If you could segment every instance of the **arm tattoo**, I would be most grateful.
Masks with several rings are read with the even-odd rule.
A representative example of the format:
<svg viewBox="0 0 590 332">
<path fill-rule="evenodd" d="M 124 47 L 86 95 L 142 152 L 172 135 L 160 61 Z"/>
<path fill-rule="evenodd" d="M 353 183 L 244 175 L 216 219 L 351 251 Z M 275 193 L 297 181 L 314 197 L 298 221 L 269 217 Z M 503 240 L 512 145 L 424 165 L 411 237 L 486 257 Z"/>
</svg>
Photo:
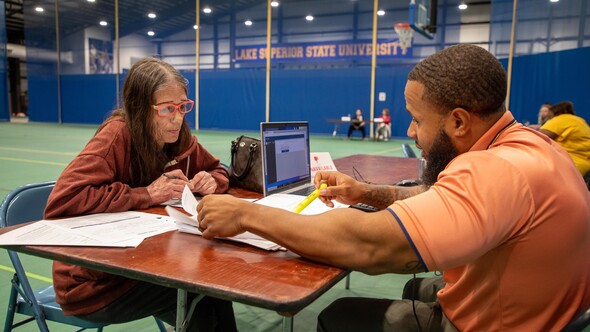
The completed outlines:
<svg viewBox="0 0 590 332">
<path fill-rule="evenodd" d="M 393 194 L 389 186 L 379 185 L 375 186 L 371 186 L 369 190 L 366 191 L 364 199 L 367 203 L 378 208 L 383 209 L 387 207 L 393 203 L 395 199 L 394 200 Z"/>
<path fill-rule="evenodd" d="M 402 200 L 413 196 L 416 195 L 415 190 L 414 191 L 412 187 L 402 187 L 396 186 L 394 190 L 395 192 L 395 200 Z"/>
<path fill-rule="evenodd" d="M 424 272 L 424 270 L 419 261 L 408 261 L 410 262 L 406 262 L 404 270 L 403 269 L 402 273 L 415 273 Z"/>
<path fill-rule="evenodd" d="M 394 201 L 401 200 L 414 196 L 427 190 L 427 187 L 423 186 L 406 187 L 381 185 L 372 185 L 365 193 L 363 202 L 381 209 L 384 209 L 391 205 Z"/>
</svg>

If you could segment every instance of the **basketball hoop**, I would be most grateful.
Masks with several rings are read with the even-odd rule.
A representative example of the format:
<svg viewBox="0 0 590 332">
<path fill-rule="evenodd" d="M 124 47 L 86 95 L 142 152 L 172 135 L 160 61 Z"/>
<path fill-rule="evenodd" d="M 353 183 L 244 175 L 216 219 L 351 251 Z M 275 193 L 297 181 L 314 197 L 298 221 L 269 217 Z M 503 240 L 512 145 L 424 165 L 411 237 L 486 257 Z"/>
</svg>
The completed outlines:
<svg viewBox="0 0 590 332">
<path fill-rule="evenodd" d="M 396 32 L 399 38 L 399 44 L 401 48 L 402 52 L 402 55 L 405 55 L 407 51 L 407 48 L 411 47 L 412 43 L 413 30 L 409 24 L 407 23 L 399 23 L 394 25 L 395 32 Z"/>
</svg>

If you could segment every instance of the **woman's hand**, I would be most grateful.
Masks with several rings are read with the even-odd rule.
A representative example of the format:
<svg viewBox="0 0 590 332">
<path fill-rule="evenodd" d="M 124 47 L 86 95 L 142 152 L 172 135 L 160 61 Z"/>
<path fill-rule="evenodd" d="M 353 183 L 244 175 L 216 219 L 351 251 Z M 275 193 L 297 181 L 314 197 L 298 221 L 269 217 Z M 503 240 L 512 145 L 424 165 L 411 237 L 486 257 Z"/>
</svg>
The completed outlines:
<svg viewBox="0 0 590 332">
<path fill-rule="evenodd" d="M 182 197 L 182 193 L 186 184 L 188 183 L 188 179 L 179 169 L 165 173 L 159 177 L 149 185 L 146 187 L 151 198 L 151 205 L 156 205 L 164 202 L 168 200 Z"/>
<path fill-rule="evenodd" d="M 217 188 L 217 183 L 214 177 L 209 173 L 204 171 L 200 171 L 202 172 L 197 173 L 193 179 L 189 183 L 189 187 L 192 192 L 202 194 L 200 195 L 214 194 Z"/>
</svg>

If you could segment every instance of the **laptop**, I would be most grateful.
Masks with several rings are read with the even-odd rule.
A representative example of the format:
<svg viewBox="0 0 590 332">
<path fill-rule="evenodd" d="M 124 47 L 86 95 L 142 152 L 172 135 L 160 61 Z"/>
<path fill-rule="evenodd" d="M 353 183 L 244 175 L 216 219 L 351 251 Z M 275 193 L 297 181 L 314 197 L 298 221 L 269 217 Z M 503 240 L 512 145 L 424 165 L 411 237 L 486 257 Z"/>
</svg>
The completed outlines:
<svg viewBox="0 0 590 332">
<path fill-rule="evenodd" d="M 303 195 L 307 195 L 312 192 L 315 188 L 312 183 L 310 163 L 309 127 L 306 121 L 298 122 L 264 122 L 260 123 L 262 151 L 263 193 L 265 197 L 272 194 L 279 193 L 285 193 Z"/>
</svg>

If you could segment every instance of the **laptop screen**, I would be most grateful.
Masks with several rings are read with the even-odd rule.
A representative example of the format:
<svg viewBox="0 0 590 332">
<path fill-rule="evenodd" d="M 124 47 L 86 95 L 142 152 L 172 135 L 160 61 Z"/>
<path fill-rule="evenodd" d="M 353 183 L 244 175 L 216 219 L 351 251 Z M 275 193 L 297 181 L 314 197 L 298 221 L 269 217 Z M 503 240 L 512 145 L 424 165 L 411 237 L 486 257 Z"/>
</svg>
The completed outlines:
<svg viewBox="0 0 590 332">
<path fill-rule="evenodd" d="M 263 122 L 261 125 L 261 135 L 263 166 L 264 192 L 264 196 L 283 191 L 306 184 L 309 185 L 311 181 L 310 166 L 309 129 L 308 122 Z"/>
</svg>

